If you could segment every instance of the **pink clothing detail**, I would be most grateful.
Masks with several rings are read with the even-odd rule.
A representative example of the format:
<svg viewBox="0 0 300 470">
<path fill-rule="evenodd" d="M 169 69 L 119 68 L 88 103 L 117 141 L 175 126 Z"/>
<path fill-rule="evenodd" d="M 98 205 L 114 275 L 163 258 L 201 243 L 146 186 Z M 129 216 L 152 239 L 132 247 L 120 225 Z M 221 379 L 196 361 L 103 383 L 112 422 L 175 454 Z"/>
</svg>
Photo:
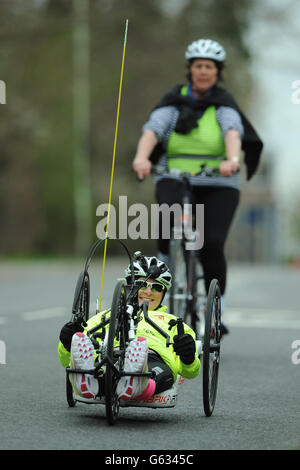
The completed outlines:
<svg viewBox="0 0 300 470">
<path fill-rule="evenodd" d="M 135 400 L 141 401 L 146 400 L 153 396 L 154 394 L 156 385 L 154 380 L 153 379 L 149 379 L 149 382 L 147 386 L 143 392 L 139 396 L 135 397 Z"/>
</svg>

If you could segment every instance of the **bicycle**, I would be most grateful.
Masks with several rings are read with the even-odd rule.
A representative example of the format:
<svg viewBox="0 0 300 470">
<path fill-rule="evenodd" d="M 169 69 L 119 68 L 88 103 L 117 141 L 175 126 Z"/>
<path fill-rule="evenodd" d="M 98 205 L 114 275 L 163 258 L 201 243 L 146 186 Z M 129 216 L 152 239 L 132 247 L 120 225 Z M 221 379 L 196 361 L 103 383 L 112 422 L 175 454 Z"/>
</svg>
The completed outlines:
<svg viewBox="0 0 300 470">
<path fill-rule="evenodd" d="M 137 259 L 142 253 L 136 252 L 132 257 L 124 243 L 117 239 L 125 249 L 129 257 L 129 262 L 132 268 L 131 283 L 126 283 L 124 279 L 119 279 L 115 287 L 110 310 L 105 310 L 101 316 L 101 322 L 86 332 L 95 347 L 97 356 L 93 369 L 89 370 L 74 369 L 70 367 L 66 367 L 66 392 L 67 402 L 70 407 L 74 407 L 77 402 L 90 403 L 92 401 L 82 398 L 74 392 L 69 379 L 69 373 L 92 374 L 99 382 L 99 395 L 92 403 L 105 405 L 107 422 L 110 426 L 116 423 L 120 407 L 132 406 L 156 408 L 170 408 L 176 406 L 178 391 L 178 387 L 182 382 L 180 375 L 172 388 L 143 402 L 133 400 L 123 401 L 118 398 L 116 390 L 119 379 L 124 376 L 141 376 L 154 377 L 155 372 L 135 373 L 124 371 L 125 352 L 128 345 L 135 335 L 140 317 L 143 313 L 145 321 L 158 331 L 166 339 L 166 348 L 171 346 L 170 336 L 157 325 L 148 315 L 148 305 L 146 301 L 140 306 L 138 302 L 138 287 L 135 283 L 133 264 L 133 259 Z M 203 405 L 206 416 L 211 416 L 215 406 L 218 378 L 220 351 L 220 292 L 217 279 L 211 282 L 206 311 L 206 325 L 203 345 L 198 341 L 198 354 L 203 354 Z M 86 262 L 84 270 L 80 273 L 75 290 L 71 321 L 86 325 L 89 315 L 90 287 L 88 268 L 97 248 L 102 244 L 104 240 L 99 240 L 92 246 Z M 171 324 L 169 329 L 177 327 L 177 335 L 183 334 L 183 318 L 179 318 Z M 159 276 L 161 272 L 156 266 L 145 280 Z"/>
<path fill-rule="evenodd" d="M 168 265 L 172 275 L 173 281 L 169 296 L 169 304 L 170 312 L 176 316 L 183 316 L 184 321 L 191 326 L 196 333 L 197 339 L 204 341 L 205 323 L 205 312 L 207 297 L 204 282 L 204 277 L 202 267 L 199 258 L 200 254 L 200 250 L 186 247 L 194 243 L 197 236 L 200 236 L 194 230 L 195 218 L 192 212 L 192 193 L 190 181 L 191 174 L 175 169 L 167 171 L 158 167 L 153 167 L 151 173 L 168 178 L 174 178 L 180 181 L 182 188 L 182 197 L 181 206 L 183 210 L 180 225 L 173 226 L 171 230 L 169 248 L 169 258 Z M 200 172 L 192 176 L 204 175 L 209 177 L 219 173 L 218 168 L 207 168 L 202 164 Z"/>
</svg>

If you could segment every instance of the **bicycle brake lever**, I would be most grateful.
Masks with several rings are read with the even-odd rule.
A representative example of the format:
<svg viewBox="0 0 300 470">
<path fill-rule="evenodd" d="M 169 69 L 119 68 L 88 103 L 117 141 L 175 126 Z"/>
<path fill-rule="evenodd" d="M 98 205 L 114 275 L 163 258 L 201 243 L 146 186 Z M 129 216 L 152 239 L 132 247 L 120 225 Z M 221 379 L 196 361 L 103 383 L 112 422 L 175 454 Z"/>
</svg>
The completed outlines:
<svg viewBox="0 0 300 470">
<path fill-rule="evenodd" d="M 182 336 L 184 335 L 184 331 L 183 320 L 182 318 L 178 318 L 177 323 L 177 328 L 178 336 Z"/>
<path fill-rule="evenodd" d="M 170 320 L 169 325 L 169 330 L 170 330 L 175 326 L 177 325 L 177 332 L 178 336 L 180 336 L 184 335 L 184 331 L 183 320 L 182 318 L 178 318 L 177 320 Z M 169 343 L 172 344 L 174 343 Z"/>
</svg>

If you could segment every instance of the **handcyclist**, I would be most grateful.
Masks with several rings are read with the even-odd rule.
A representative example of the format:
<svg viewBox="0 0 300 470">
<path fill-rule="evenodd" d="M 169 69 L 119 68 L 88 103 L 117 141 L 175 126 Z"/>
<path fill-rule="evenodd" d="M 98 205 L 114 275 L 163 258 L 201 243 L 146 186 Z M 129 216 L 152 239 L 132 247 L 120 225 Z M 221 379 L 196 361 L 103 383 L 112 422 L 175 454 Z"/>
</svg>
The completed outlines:
<svg viewBox="0 0 300 470">
<path fill-rule="evenodd" d="M 154 379 L 146 377 L 132 376 L 125 376 L 120 379 L 117 388 L 117 393 L 120 399 L 125 400 L 131 399 L 140 400 L 146 400 L 155 394 L 161 393 L 171 388 L 179 375 L 190 380 L 199 374 L 201 365 L 198 355 L 194 331 L 184 323 L 184 335 L 178 335 L 176 327 L 172 326 L 178 318 L 166 312 L 167 307 L 162 304 L 166 292 L 171 287 L 172 277 L 170 271 L 164 263 L 155 257 L 141 257 L 133 263 L 136 284 L 141 287 L 138 291 L 139 305 L 148 302 L 148 315 L 160 328 L 168 334 L 173 345 L 166 346 L 166 339 L 142 317 L 137 326 L 136 336 L 129 344 L 125 356 L 124 370 L 134 373 L 138 372 L 155 371 Z M 86 332 L 101 322 L 101 312 L 89 319 L 84 328 L 77 323 L 68 323 L 61 329 L 58 350 L 59 360 L 64 367 L 70 366 L 77 369 L 88 370 L 93 368 L 95 357 L 94 346 Z M 99 381 L 90 374 L 75 374 L 70 373 L 69 377 L 75 391 L 80 397 L 94 399 L 99 392 Z M 154 266 L 166 269 L 158 277 L 146 280 Z M 131 269 L 129 265 L 125 271 L 126 282 L 129 283 L 131 279 Z"/>
<path fill-rule="evenodd" d="M 258 165 L 263 144 L 252 126 L 237 104 L 232 95 L 224 88 L 220 86 L 226 55 L 224 48 L 218 42 L 208 39 L 201 39 L 189 44 L 185 54 L 187 61 L 187 83 L 176 86 L 166 93 L 156 106 L 144 126 L 133 163 L 133 168 L 140 180 L 150 175 L 152 163 L 159 161 L 159 165 L 167 170 L 175 168 L 191 174 L 190 180 L 195 204 L 204 204 L 204 245 L 200 252 L 200 259 L 203 269 L 207 293 L 212 279 L 216 277 L 220 284 L 223 306 L 226 287 L 227 264 L 224 253 L 224 247 L 235 212 L 239 203 L 240 189 L 240 177 L 239 173 L 241 150 L 244 151 L 248 180 L 252 177 Z M 167 204 L 182 203 L 180 179 L 163 176 L 156 176 L 156 199 L 158 204 Z M 168 262 L 168 252 L 169 240 L 162 236 L 162 220 L 161 218 L 158 250 L 160 259 Z M 203 164 L 207 167 L 219 169 L 219 173 L 214 176 L 197 175 Z M 228 329 L 222 321 L 222 334 L 228 333 Z"/>
</svg>

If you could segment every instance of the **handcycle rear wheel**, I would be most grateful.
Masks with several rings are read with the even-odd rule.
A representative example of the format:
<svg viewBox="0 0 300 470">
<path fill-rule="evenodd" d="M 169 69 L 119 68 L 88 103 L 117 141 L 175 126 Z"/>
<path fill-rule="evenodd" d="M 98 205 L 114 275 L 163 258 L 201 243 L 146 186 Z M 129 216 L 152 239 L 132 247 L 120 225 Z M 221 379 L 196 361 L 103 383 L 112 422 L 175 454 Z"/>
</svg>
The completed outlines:
<svg viewBox="0 0 300 470">
<path fill-rule="evenodd" d="M 72 311 L 72 319 L 74 322 L 83 321 L 87 322 L 89 318 L 90 294 L 90 282 L 89 275 L 87 271 L 82 271 L 79 276 L 76 285 L 73 302 Z M 76 404 L 76 400 L 74 400 L 73 389 L 68 373 L 66 373 L 66 396 L 69 407 L 74 407 Z"/>
<path fill-rule="evenodd" d="M 220 333 L 221 311 L 221 295 L 220 288 L 217 278 L 211 281 L 209 289 L 206 309 L 205 332 L 204 336 L 203 353 L 203 403 L 206 416 L 211 416 L 213 412 L 215 405 L 217 391 L 219 367 L 220 355 Z"/>
<path fill-rule="evenodd" d="M 86 322 L 89 318 L 90 294 L 90 282 L 89 275 L 87 271 L 82 271 L 79 276 L 77 282 L 75 290 L 72 311 L 74 316 L 81 317 Z"/>
<path fill-rule="evenodd" d="M 76 403 L 76 400 L 74 400 L 73 389 L 69 377 L 69 375 L 70 374 L 66 373 L 66 392 L 67 402 L 70 408 L 71 407 L 75 407 Z"/>
<path fill-rule="evenodd" d="M 116 422 L 119 411 L 119 400 L 116 393 L 117 381 L 115 370 L 115 366 L 117 361 L 119 362 L 119 369 L 123 360 L 122 356 L 122 352 L 125 348 L 125 327 L 122 319 L 125 306 L 125 300 L 124 287 L 121 281 L 116 286 L 114 291 L 111 310 L 106 353 L 107 363 L 106 361 L 105 382 L 105 397 L 106 415 L 108 423 L 112 425 Z M 114 354 L 114 339 L 118 339 L 120 344 L 118 358 Z"/>
</svg>

